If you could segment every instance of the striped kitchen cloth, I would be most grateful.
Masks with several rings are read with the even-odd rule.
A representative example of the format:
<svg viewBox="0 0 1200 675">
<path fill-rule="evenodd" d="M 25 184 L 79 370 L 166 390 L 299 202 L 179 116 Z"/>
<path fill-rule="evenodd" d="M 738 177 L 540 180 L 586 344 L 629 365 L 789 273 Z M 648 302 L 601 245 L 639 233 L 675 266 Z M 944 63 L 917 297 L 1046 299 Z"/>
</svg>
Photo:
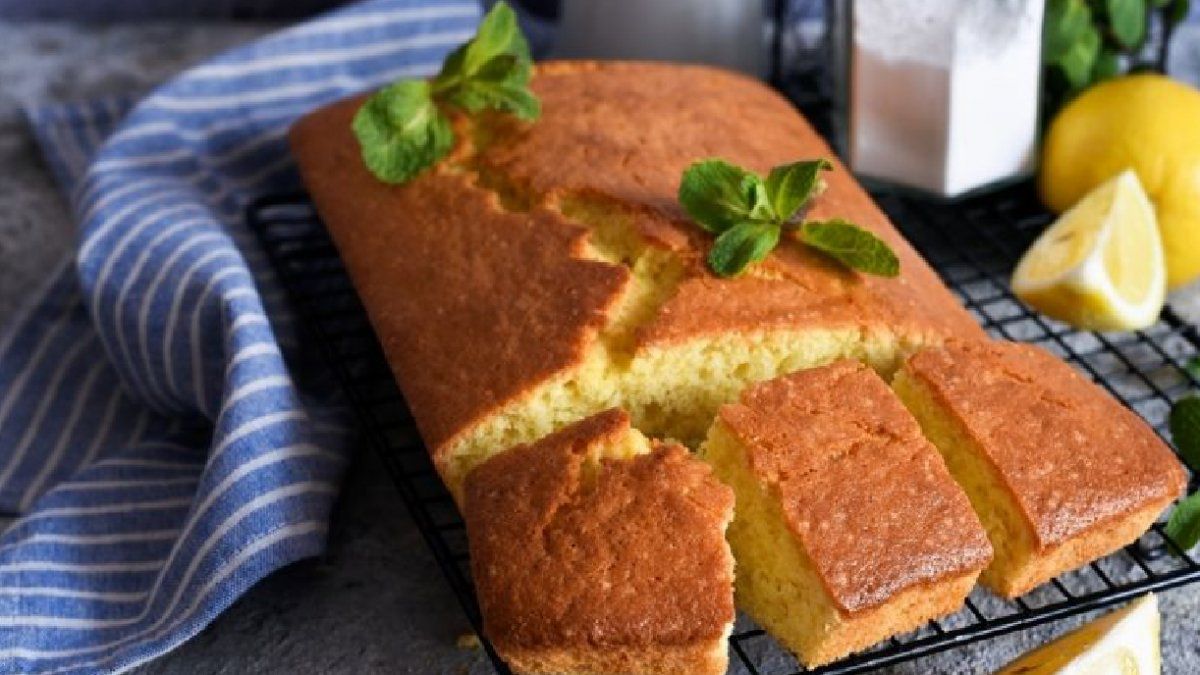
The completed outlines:
<svg viewBox="0 0 1200 675">
<path fill-rule="evenodd" d="M 241 215 L 253 197 L 300 187 L 284 138 L 291 120 L 320 104 L 402 77 L 431 75 L 449 50 L 470 37 L 481 11 L 472 0 L 372 0 L 335 12 L 224 55 L 179 76 L 138 103 L 115 99 L 29 110 L 29 120 L 51 167 L 70 198 L 79 226 L 75 258 L 52 271 L 26 312 L 0 335 L 0 509 L 16 517 L 0 537 L 0 672 L 115 672 L 154 658 L 194 635 L 249 587 L 280 566 L 323 551 L 329 514 L 348 455 L 347 416 L 323 378 L 302 368 L 293 352 L 295 327 L 282 290 Z"/>
</svg>

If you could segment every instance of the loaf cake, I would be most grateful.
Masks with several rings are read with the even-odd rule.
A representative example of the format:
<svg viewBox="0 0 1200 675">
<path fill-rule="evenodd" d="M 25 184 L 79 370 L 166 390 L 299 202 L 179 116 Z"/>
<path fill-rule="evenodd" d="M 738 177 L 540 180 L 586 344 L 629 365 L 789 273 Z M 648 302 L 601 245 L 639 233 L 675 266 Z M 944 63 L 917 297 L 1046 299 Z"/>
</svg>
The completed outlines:
<svg viewBox="0 0 1200 675">
<path fill-rule="evenodd" d="M 517 447 L 481 463 L 465 480 L 464 510 L 474 578 L 487 634 L 498 652 L 517 673 L 635 674 L 639 673 L 724 674 L 727 664 L 727 639 L 733 624 L 733 560 L 723 534 L 733 514 L 733 493 L 713 477 L 711 469 L 676 444 L 653 444 L 631 427 L 627 413 L 612 409 L 572 425 L 533 444 Z"/>
<path fill-rule="evenodd" d="M 1002 596 L 1016 597 L 1060 574 L 1133 543 L 1185 488 L 1185 474 L 1177 459 L 1143 420 L 1055 356 L 1033 345 L 1004 342 L 972 342 L 922 350 L 908 359 L 894 381 L 894 388 L 944 457 L 953 476 L 966 491 L 989 534 L 996 555 L 981 577 L 981 582 Z"/>
<path fill-rule="evenodd" d="M 966 496 L 952 479 L 936 449 L 923 437 L 917 424 L 879 375 L 856 361 L 843 361 L 749 386 L 738 403 L 723 406 L 700 452 L 721 480 L 735 489 L 737 510 L 727 535 L 737 561 L 736 592 L 738 605 L 812 668 L 959 609 L 992 555 L 987 537 Z"/>
<path fill-rule="evenodd" d="M 769 258 L 735 279 L 717 279 L 703 263 L 713 238 L 690 222 L 676 200 L 684 169 L 699 159 L 717 156 L 759 172 L 797 159 L 834 158 L 830 149 L 787 101 L 756 80 L 708 67 L 641 63 L 554 62 L 537 66 L 532 85 L 544 112 L 534 125 L 498 113 L 453 118 L 458 144 L 447 159 L 404 185 L 384 185 L 365 169 L 350 123 L 363 98 L 349 99 L 309 114 L 295 125 L 289 136 L 301 173 L 351 275 L 438 470 L 456 496 L 470 469 L 502 449 L 529 442 L 579 419 L 614 406 L 627 408 L 638 429 L 693 444 L 701 440 L 716 410 L 749 383 L 850 356 L 890 373 L 907 353 L 951 337 L 980 338 L 980 329 L 839 163 L 825 177 L 828 187 L 812 205 L 810 219 L 844 218 L 874 232 L 897 251 L 901 275 L 889 280 L 853 273 L 794 240 L 782 243 Z"/>
</svg>

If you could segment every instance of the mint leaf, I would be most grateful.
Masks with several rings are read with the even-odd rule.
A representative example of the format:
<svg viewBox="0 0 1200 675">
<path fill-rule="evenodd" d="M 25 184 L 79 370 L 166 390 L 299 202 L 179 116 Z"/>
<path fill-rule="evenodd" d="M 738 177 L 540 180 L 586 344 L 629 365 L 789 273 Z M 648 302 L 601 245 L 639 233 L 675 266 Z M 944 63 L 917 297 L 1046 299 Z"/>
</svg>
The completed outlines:
<svg viewBox="0 0 1200 675">
<path fill-rule="evenodd" d="M 1172 25 L 1180 23 L 1186 19 L 1190 10 L 1190 0 L 1172 0 L 1167 13 L 1167 22 Z"/>
<path fill-rule="evenodd" d="M 749 221 L 736 224 L 726 230 L 716 239 L 708 257 L 709 266 L 720 277 L 731 277 L 742 273 L 748 265 L 763 260 L 777 244 L 780 236 L 780 228 L 777 224 Z"/>
<path fill-rule="evenodd" d="M 862 272 L 885 277 L 896 277 L 899 273 L 899 259 L 886 243 L 869 231 L 842 219 L 834 219 L 823 222 L 810 221 L 803 224 L 799 232 L 801 241 L 823 252 L 849 267 Z"/>
<path fill-rule="evenodd" d="M 1200 355 L 1197 355 L 1188 360 L 1185 366 L 1186 370 L 1195 378 L 1200 379 Z"/>
<path fill-rule="evenodd" d="M 1195 468 L 1200 468 L 1200 397 L 1190 396 L 1177 401 L 1170 412 L 1169 421 L 1169 427 L 1173 442 L 1189 466 Z"/>
<path fill-rule="evenodd" d="M 1045 61 L 1049 63 L 1059 63 L 1092 24 L 1091 11 L 1085 0 L 1048 0 L 1045 11 L 1044 54 Z"/>
<path fill-rule="evenodd" d="M 454 138 L 449 121 L 438 109 L 431 96 L 429 83 L 422 81 L 400 81 L 382 89 L 369 98 L 357 112 L 352 123 L 352 128 L 360 144 L 364 161 L 369 170 L 380 180 L 390 183 L 401 183 L 407 181 L 445 156 L 453 146 Z"/>
<path fill-rule="evenodd" d="M 678 194 L 679 202 L 691 218 L 704 229 L 715 234 L 720 234 L 740 223 L 755 220 L 769 220 L 772 216 L 765 188 L 760 177 L 746 170 L 719 159 L 708 159 L 693 164 L 684 172 Z"/>
<path fill-rule="evenodd" d="M 540 102 L 527 88 L 517 85 L 479 81 L 470 81 L 454 91 L 449 97 L 450 102 L 473 114 L 485 109 L 495 109 L 512 114 L 520 119 L 531 121 L 540 117 Z"/>
<path fill-rule="evenodd" d="M 472 77 L 497 56 L 510 55 L 519 60 L 529 61 L 530 57 L 528 45 L 520 30 L 516 14 L 506 2 L 497 2 L 481 21 L 474 38 L 458 49 L 447 59 L 437 80 Z"/>
<path fill-rule="evenodd" d="M 784 222 L 791 220 L 803 204 L 809 201 L 817 190 L 820 170 L 832 170 L 832 165 L 826 158 L 812 161 L 801 161 L 773 168 L 765 181 L 766 194 L 776 215 Z"/>
<path fill-rule="evenodd" d="M 526 81 L 531 71 L 530 64 L 521 61 L 517 56 L 510 54 L 502 54 L 492 58 L 473 74 L 473 80 L 494 83 L 502 83 L 506 82 L 521 83 L 522 79 Z"/>
<path fill-rule="evenodd" d="M 720 277 L 739 275 L 748 265 L 763 260 L 777 244 L 784 230 L 798 229 L 790 222 L 820 190 L 820 171 L 833 169 L 830 161 L 823 159 L 796 162 L 775 167 L 765 182 L 759 175 L 722 160 L 713 158 L 696 162 L 686 169 L 681 180 L 678 198 L 685 211 L 703 229 L 718 236 L 707 259 L 710 269 Z M 892 277 L 899 274 L 899 260 L 888 244 L 870 232 L 844 220 L 835 219 L 827 222 L 805 222 L 798 228 L 800 241 L 820 250 L 853 269 L 877 275 Z"/>
<path fill-rule="evenodd" d="M 1165 529 L 1167 536 L 1185 552 L 1193 548 L 1200 540 L 1200 492 L 1196 492 L 1177 504 L 1170 516 Z"/>
<path fill-rule="evenodd" d="M 506 112 L 524 120 L 533 120 L 540 116 L 540 103 L 528 86 L 532 76 L 532 65 L 528 44 L 519 28 L 515 12 L 502 0 L 484 17 L 474 37 L 447 56 L 437 77 L 430 81 L 405 80 L 391 84 L 370 97 L 354 116 L 352 128 L 360 144 L 364 163 L 377 178 L 388 183 L 406 182 L 447 155 L 455 143 L 450 120 L 440 108 L 451 105 L 474 115 L 488 108 Z"/>
<path fill-rule="evenodd" d="M 1105 47 L 1099 53 L 1093 65 L 1093 69 L 1090 78 L 1091 82 L 1096 83 L 1113 78 L 1120 73 L 1120 68 L 1119 53 L 1109 48 Z"/>
<path fill-rule="evenodd" d="M 1145 35 L 1146 27 L 1147 10 L 1145 0 L 1105 0 L 1104 4 L 1111 28 L 1113 37 L 1124 47 L 1128 49 L 1135 49 L 1140 45 Z"/>
<path fill-rule="evenodd" d="M 1066 79 L 1073 89 L 1082 89 L 1090 83 L 1090 76 L 1099 53 L 1101 40 L 1099 32 L 1089 24 L 1082 33 L 1056 61 Z"/>
<path fill-rule="evenodd" d="M 532 63 L 528 44 L 520 30 L 515 13 L 505 2 L 498 2 L 488 13 L 481 22 L 475 37 L 452 52 L 447 58 L 433 84 L 435 94 L 448 93 L 468 82 L 478 79 L 518 86 L 527 86 L 532 73 Z"/>
</svg>

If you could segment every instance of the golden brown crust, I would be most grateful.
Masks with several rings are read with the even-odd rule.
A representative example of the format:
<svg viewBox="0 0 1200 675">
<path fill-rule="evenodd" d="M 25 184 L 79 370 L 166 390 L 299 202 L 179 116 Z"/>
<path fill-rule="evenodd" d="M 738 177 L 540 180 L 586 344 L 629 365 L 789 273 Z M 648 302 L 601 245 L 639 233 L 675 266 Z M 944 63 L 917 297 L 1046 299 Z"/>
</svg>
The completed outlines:
<svg viewBox="0 0 1200 675">
<path fill-rule="evenodd" d="M 745 391 L 740 403 L 721 408 L 721 421 L 745 447 L 749 466 L 761 484 L 780 500 L 787 525 L 812 562 L 830 597 L 842 613 L 851 614 L 880 606 L 905 589 L 977 573 L 991 560 L 991 546 L 965 495 L 953 481 L 936 449 L 922 436 L 918 425 L 878 375 L 855 361 L 841 361 L 826 367 L 808 370 L 752 386 Z"/>
<path fill-rule="evenodd" d="M 675 200 L 682 169 L 697 159 L 718 155 L 760 171 L 801 158 L 834 155 L 786 101 L 755 80 L 707 67 L 632 63 L 553 63 L 539 67 L 532 86 L 543 100 L 543 118 L 531 126 L 500 116 L 483 116 L 475 128 L 465 119 L 456 120 L 461 142 L 452 159 L 401 186 L 384 185 L 364 169 L 349 123 L 362 97 L 331 105 L 298 121 L 290 138 L 305 181 L 349 269 L 428 446 L 440 455 L 454 439 L 553 376 L 579 364 L 630 274 L 623 266 L 581 259 L 585 231 L 555 211 L 570 196 L 607 200 L 616 209 L 635 214 L 634 230 L 650 244 L 673 251 L 684 262 L 689 276 L 656 315 L 634 331 L 641 347 L 732 331 L 810 327 L 894 331 L 919 342 L 940 336 L 980 336 L 979 329 L 840 164 L 826 176 L 829 186 L 810 213 L 815 218 L 847 216 L 888 240 L 901 256 L 903 275 L 893 280 L 850 274 L 796 243 L 784 243 L 751 279 L 717 280 L 702 265 L 711 237 L 686 221 Z M 533 206 L 533 213 L 508 211 L 482 184 L 516 197 L 517 208 Z"/>
<path fill-rule="evenodd" d="M 359 101 L 343 101 L 297 123 L 291 140 L 320 211 L 327 222 L 427 445 L 435 449 L 452 435 L 542 381 L 578 362 L 630 278 L 627 268 L 581 257 L 587 230 L 544 208 L 530 214 L 511 214 L 500 208 L 494 195 L 476 187 L 465 176 L 444 172 L 429 173 L 404 186 L 389 186 L 379 182 L 364 168 L 349 126 Z"/>
<path fill-rule="evenodd" d="M 1018 507 L 1033 536 L 1035 547 L 1043 553 L 1087 531 L 1121 522 L 1130 514 L 1153 504 L 1159 510 L 1184 491 L 1187 476 L 1175 456 L 1142 419 L 1054 355 L 1034 345 L 1006 342 L 972 342 L 922 350 L 907 360 L 905 372 L 925 387 L 983 452 Z"/>
<path fill-rule="evenodd" d="M 475 163 L 483 171 L 504 176 L 507 183 L 552 201 L 558 196 L 584 193 L 603 196 L 641 213 L 638 229 L 695 262 L 703 259 L 711 240 L 691 224 L 676 200 L 682 172 L 697 159 L 720 157 L 764 174 L 774 166 L 804 158 L 828 157 L 837 168 L 824 176 L 829 186 L 809 212 L 810 219 L 845 218 L 876 232 L 897 250 L 904 274 L 896 280 L 853 274 L 799 243 L 786 241 L 761 267 L 770 280 L 718 280 L 699 264 L 690 267 L 693 278 L 643 331 L 642 344 L 680 341 L 698 335 L 781 326 L 839 328 L 864 324 L 869 328 L 889 327 L 899 332 L 946 333 L 980 337 L 979 328 L 840 163 L 830 148 L 786 100 L 759 82 L 731 72 L 707 67 L 635 63 L 559 63 L 543 64 L 532 86 L 543 102 L 543 118 L 528 128 L 499 117 Z"/>
<path fill-rule="evenodd" d="M 598 468 L 588 466 L 587 457 L 600 447 L 615 445 L 630 430 L 628 414 L 613 409 L 575 424 L 530 445 L 518 447 L 493 457 L 470 474 L 466 480 L 464 510 L 475 582 L 485 620 L 485 631 L 500 653 L 524 662 L 559 663 L 576 655 L 610 659 L 700 658 L 710 661 L 733 618 L 732 559 L 722 533 L 732 515 L 733 493 L 714 478 L 709 468 L 678 445 L 658 445 L 652 452 L 627 459 L 602 459 Z"/>
</svg>

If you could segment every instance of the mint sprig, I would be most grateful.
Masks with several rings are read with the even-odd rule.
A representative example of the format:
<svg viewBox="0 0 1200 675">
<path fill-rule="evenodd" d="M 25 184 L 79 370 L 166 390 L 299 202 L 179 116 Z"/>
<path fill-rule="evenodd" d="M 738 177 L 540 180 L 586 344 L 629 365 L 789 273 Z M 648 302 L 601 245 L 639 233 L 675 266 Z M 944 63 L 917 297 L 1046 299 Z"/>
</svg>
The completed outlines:
<svg viewBox="0 0 1200 675">
<path fill-rule="evenodd" d="M 812 221 L 803 223 L 799 231 L 801 241 L 827 254 L 850 268 L 885 277 L 896 277 L 899 273 L 899 259 L 889 246 L 870 232 L 841 218 L 823 222 Z"/>
<path fill-rule="evenodd" d="M 502 0 L 484 17 L 474 38 L 460 46 L 447 57 L 438 75 L 431 80 L 401 80 L 379 90 L 364 103 L 353 119 L 352 128 L 360 144 L 364 164 L 379 180 L 389 183 L 405 183 L 447 155 L 454 146 L 454 135 L 446 108 L 458 108 L 470 114 L 493 108 L 525 120 L 535 120 L 540 114 L 540 103 L 528 87 L 532 74 L 532 62 L 528 45 L 518 25 L 515 12 Z"/>
<path fill-rule="evenodd" d="M 1169 416 L 1169 427 L 1174 443 L 1187 464 L 1196 469 L 1200 469 L 1200 397 L 1194 396 L 1189 396 L 1179 400 L 1173 407 Z"/>
<path fill-rule="evenodd" d="M 832 169 L 832 164 L 824 159 L 796 162 L 774 168 L 765 180 L 757 174 L 719 159 L 707 159 L 694 164 L 684 172 L 677 197 L 685 210 L 700 227 L 717 236 L 707 259 L 710 269 L 720 277 L 738 276 L 751 264 L 761 261 L 774 249 L 785 234 L 793 234 L 802 242 L 825 253 L 848 267 L 866 273 L 891 277 L 899 274 L 899 260 L 888 245 L 869 231 L 842 219 L 819 222 L 800 222 L 809 204 L 824 188 L 820 173 Z"/>
<path fill-rule="evenodd" d="M 1174 444 L 1185 461 L 1193 470 L 1200 468 L 1200 397 L 1188 396 L 1177 401 L 1172 408 L 1169 418 L 1169 427 Z M 1200 492 L 1195 492 L 1176 505 L 1170 516 L 1165 530 L 1167 535 L 1184 551 L 1191 550 L 1200 540 Z"/>
<path fill-rule="evenodd" d="M 1191 0 L 1047 0 L 1045 8 L 1043 55 L 1046 75 L 1043 79 L 1047 112 L 1051 114 L 1089 86 L 1127 72 L 1153 66 L 1160 70 L 1165 68 L 1166 48 L 1159 51 L 1157 64 L 1143 61 L 1151 14 L 1159 14 L 1164 33 L 1161 39 L 1169 45 L 1171 33 L 1188 15 Z"/>
<path fill-rule="evenodd" d="M 1200 492 L 1195 492 L 1177 504 L 1169 517 L 1165 530 L 1168 537 L 1179 547 L 1180 551 L 1171 551 L 1177 554 L 1188 551 L 1200 543 Z"/>
</svg>

